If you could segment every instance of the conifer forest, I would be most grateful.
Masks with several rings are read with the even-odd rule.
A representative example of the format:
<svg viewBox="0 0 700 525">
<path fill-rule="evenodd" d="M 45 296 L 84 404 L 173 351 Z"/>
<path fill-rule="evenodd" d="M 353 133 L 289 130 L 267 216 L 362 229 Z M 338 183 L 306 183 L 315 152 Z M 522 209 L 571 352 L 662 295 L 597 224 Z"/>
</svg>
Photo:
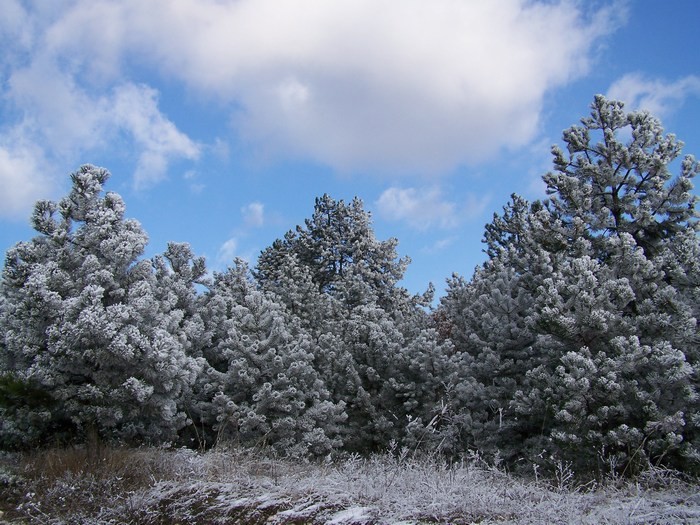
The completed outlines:
<svg viewBox="0 0 700 525">
<path fill-rule="evenodd" d="M 700 229 L 692 180 L 700 168 L 693 156 L 682 154 L 682 143 L 648 112 L 628 112 L 621 103 L 596 95 L 587 117 L 563 132 L 562 145 L 552 147 L 553 168 L 543 176 L 548 198 L 530 202 L 515 194 L 485 227 L 482 247 L 488 258 L 471 276 L 450 275 L 445 295 L 436 299 L 432 286 L 415 296 L 400 285 L 409 260 L 398 256 L 398 239 L 378 240 L 360 198 L 348 202 L 319 195 L 309 217 L 261 252 L 256 261 L 233 260 L 224 272 L 212 272 L 187 243 L 170 243 L 162 255 L 144 258 L 148 236 L 117 193 L 109 191 L 109 171 L 87 164 L 71 174 L 71 191 L 59 201 L 37 201 L 30 221 L 37 235 L 8 249 L 0 285 L 0 449 L 11 451 L 84 443 L 92 439 L 125 446 L 158 445 L 207 449 L 226 443 L 244 448 L 263 447 L 279 457 L 322 459 L 338 454 L 366 455 L 387 450 L 425 451 L 452 461 L 475 455 L 516 472 L 551 468 L 553 457 L 587 476 L 632 476 L 660 466 L 693 476 L 700 472 Z"/>
</svg>

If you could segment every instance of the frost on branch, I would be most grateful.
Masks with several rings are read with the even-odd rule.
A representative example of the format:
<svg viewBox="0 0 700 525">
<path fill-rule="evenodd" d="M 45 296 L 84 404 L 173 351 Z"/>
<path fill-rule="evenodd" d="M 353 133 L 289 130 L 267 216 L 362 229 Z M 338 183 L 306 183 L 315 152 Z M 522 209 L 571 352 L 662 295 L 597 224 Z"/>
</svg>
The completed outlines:
<svg viewBox="0 0 700 525">
<path fill-rule="evenodd" d="M 453 387 L 468 446 L 503 455 L 512 462 L 536 458 L 543 453 L 567 459 L 580 470 L 632 472 L 647 465 L 662 463 L 688 471 L 700 469 L 698 383 L 698 305 L 700 277 L 696 197 L 690 193 L 699 164 L 689 155 L 682 159 L 678 176 L 671 176 L 671 164 L 680 154 L 682 144 L 672 135 L 665 135 L 658 120 L 644 112 L 625 113 L 623 104 L 596 96 L 590 116 L 564 132 L 565 150 L 554 146 L 554 171 L 543 176 L 551 198 L 530 204 L 516 195 L 486 229 L 485 239 L 489 260 L 477 269 L 471 282 L 454 277 L 440 308 L 450 325 L 451 337 L 461 355 L 462 371 Z"/>
<path fill-rule="evenodd" d="M 113 193 L 102 194 L 102 187 L 110 175 L 105 169 L 84 166 L 71 176 L 73 185 L 69 194 L 58 203 L 38 202 L 32 221 L 38 235 L 30 241 L 18 244 L 8 252 L 2 279 L 3 307 L 0 322 L 3 331 L 2 368 L 7 377 L 38 393 L 44 401 L 33 406 L 5 406 L 0 433 L 5 444 L 21 446 L 49 439 L 72 439 L 94 428 L 104 437 L 157 442 L 174 439 L 186 420 L 180 401 L 196 377 L 196 363 L 186 355 L 177 335 L 168 330 L 157 294 L 157 282 L 149 262 L 140 259 L 148 238 L 136 221 L 124 218 L 125 208 L 122 198 Z"/>
</svg>

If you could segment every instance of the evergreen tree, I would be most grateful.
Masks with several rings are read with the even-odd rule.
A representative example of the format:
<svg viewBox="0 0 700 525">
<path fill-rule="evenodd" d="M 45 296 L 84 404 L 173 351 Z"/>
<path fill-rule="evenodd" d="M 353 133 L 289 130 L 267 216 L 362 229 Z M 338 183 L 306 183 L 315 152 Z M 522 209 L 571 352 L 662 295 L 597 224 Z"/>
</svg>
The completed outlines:
<svg viewBox="0 0 700 525">
<path fill-rule="evenodd" d="M 204 257 L 195 256 L 189 244 L 170 242 L 164 254 L 154 257 L 152 262 L 155 273 L 155 295 L 164 317 L 160 325 L 176 337 L 188 355 L 197 358 L 202 357 L 203 350 L 211 344 L 211 334 L 207 329 L 202 314 L 204 303 L 204 295 L 197 289 L 206 290 L 211 284 L 208 276 Z"/>
<path fill-rule="evenodd" d="M 564 131 L 563 138 L 567 147 L 567 153 L 556 146 L 552 149 L 555 171 L 546 174 L 543 178 L 551 195 L 549 204 L 570 226 L 580 221 L 589 237 L 599 239 L 628 232 L 650 258 L 658 253 L 662 241 L 672 239 L 687 227 L 695 229 L 697 224 L 695 208 L 697 197 L 691 194 L 692 184 L 691 179 L 699 172 L 698 164 L 690 154 L 683 159 L 679 176 L 672 178 L 670 165 L 681 153 L 683 144 L 672 134 L 666 135 L 658 119 L 643 111 L 625 113 L 623 104 L 598 95 L 594 100 L 590 117 L 582 119 L 580 126 L 574 126 Z"/>
<path fill-rule="evenodd" d="M 508 452 L 513 459 L 519 455 L 534 457 L 543 450 L 571 461 L 582 469 L 614 467 L 629 472 L 652 462 L 663 462 L 686 470 L 698 467 L 697 326 L 698 263 L 693 255 L 698 253 L 697 222 L 691 181 L 699 167 L 690 155 L 681 162 L 679 177 L 671 179 L 669 165 L 679 154 L 681 145 L 672 135 L 665 136 L 658 121 L 645 112 L 624 114 L 622 105 L 599 96 L 594 99 L 591 116 L 563 133 L 569 155 L 553 147 L 555 171 L 544 176 L 551 196 L 546 202 L 529 204 L 518 197 L 486 229 L 488 260 L 470 282 L 454 279 L 442 304 L 457 349 L 467 355 L 461 382 L 476 406 L 465 400 L 461 405 L 472 425 L 474 418 L 488 422 L 482 428 L 494 430 L 492 446 Z M 498 406 L 498 432 L 494 420 L 485 416 L 484 402 Z M 478 447 L 480 424 L 467 433 Z"/>
<path fill-rule="evenodd" d="M 336 297 L 348 306 L 353 306 L 356 301 L 362 301 L 362 297 L 353 297 L 352 286 L 346 286 L 349 280 L 357 279 L 370 287 L 384 307 L 393 307 L 391 294 L 398 291 L 396 284 L 402 277 L 409 260 L 405 258 L 399 259 L 396 252 L 398 240 L 377 241 L 371 226 L 371 217 L 363 208 L 362 201 L 356 198 L 348 204 L 325 195 L 315 200 L 314 213 L 310 219 L 306 219 L 304 227 L 298 226 L 260 254 L 255 274 L 256 278 L 266 288 L 278 275 L 285 256 L 289 254 L 296 256 L 299 264 L 308 270 L 312 281 L 320 292 Z"/>
<path fill-rule="evenodd" d="M 586 263 L 595 279 L 577 292 L 570 283 L 568 292 L 579 303 L 587 296 L 591 304 L 612 301 L 610 307 L 592 309 L 586 320 L 576 319 L 580 332 L 588 328 L 598 338 L 583 342 L 582 356 L 589 352 L 598 375 L 606 373 L 610 381 L 592 392 L 604 401 L 597 414 L 594 401 L 579 415 L 588 417 L 582 431 L 627 469 L 649 461 L 664 461 L 684 469 L 697 469 L 699 464 L 697 432 L 699 420 L 697 393 L 699 331 L 697 321 L 698 267 L 693 255 L 698 253 L 696 197 L 691 194 L 693 177 L 700 171 L 697 161 L 688 154 L 680 163 L 680 174 L 673 179 L 669 165 L 681 154 L 682 143 L 665 133 L 658 120 L 646 112 L 625 113 L 622 104 L 597 95 L 592 105 L 591 116 L 563 133 L 569 155 L 554 147 L 555 171 L 544 177 L 552 196 L 548 204 L 568 225 L 583 224 L 583 237 L 590 242 L 592 259 Z M 622 409 L 606 409 L 612 384 L 625 398 Z M 575 373 L 572 366 L 564 366 L 563 374 Z M 576 442 L 557 433 L 562 443 Z M 552 404 L 556 407 L 562 403 L 553 395 Z M 583 269 L 574 269 L 580 282 Z M 565 412 L 560 415 L 562 422 L 568 417 Z M 591 267 L 599 260 L 600 268 Z"/>
<path fill-rule="evenodd" d="M 297 317 L 313 345 L 314 364 L 330 389 L 334 400 L 345 405 L 348 416 L 344 440 L 348 449 L 356 451 L 374 450 L 386 447 L 390 441 L 403 439 L 409 421 L 430 421 L 444 391 L 440 370 L 445 367 L 447 343 L 439 344 L 436 332 L 429 327 L 429 317 L 424 309 L 432 297 L 432 288 L 423 296 L 412 297 L 398 285 L 408 261 L 397 257 L 395 239 L 378 242 L 371 227 L 371 219 L 358 198 L 347 204 L 325 195 L 317 200 L 312 217 L 262 252 L 255 274 L 260 286 L 280 298 L 288 313 Z M 425 366 L 429 360 L 434 366 Z M 417 341 L 426 344 L 419 347 Z"/>
<path fill-rule="evenodd" d="M 525 372 L 541 364 L 546 358 L 541 350 L 538 338 L 537 319 L 532 315 L 538 290 L 556 262 L 556 258 L 546 247 L 554 251 L 565 245 L 565 236 L 555 234 L 562 227 L 540 203 L 531 204 L 514 194 L 501 215 L 494 214 L 493 221 L 487 225 L 484 239 L 490 259 L 476 270 L 470 282 L 456 275 L 448 283 L 447 293 L 441 302 L 441 310 L 450 323 L 450 338 L 457 350 L 456 365 L 460 372 L 455 378 L 456 382 L 451 388 L 457 413 L 452 417 L 466 426 L 459 431 L 465 440 L 462 446 L 478 450 L 482 455 L 514 461 L 523 454 L 523 444 L 529 433 L 539 429 L 534 418 L 520 418 L 511 404 L 515 393 L 522 388 L 526 379 Z"/>
<path fill-rule="evenodd" d="M 0 321 L 3 337 L 1 364 L 6 378 L 36 394 L 33 398 L 45 400 L 24 406 L 4 402 L 0 431 L 5 444 L 26 444 L 48 438 L 57 428 L 65 432 L 57 437 L 70 439 L 94 428 L 104 437 L 157 442 L 173 439 L 186 422 L 181 402 L 197 374 L 197 364 L 185 354 L 182 342 L 170 331 L 157 296 L 157 282 L 149 260 L 140 260 L 148 237 L 136 221 L 124 218 L 125 206 L 120 196 L 114 193 L 101 194 L 109 175 L 106 170 L 87 165 L 71 175 L 72 188 L 68 196 L 58 202 L 41 201 L 36 205 L 32 223 L 38 234 L 34 239 L 17 245 L 8 252 L 2 278 L 3 306 Z"/>
<path fill-rule="evenodd" d="M 212 346 L 203 353 L 208 362 L 198 411 L 199 421 L 205 423 L 221 439 L 252 445 L 268 444 L 281 454 L 294 456 L 323 455 L 342 445 L 339 427 L 346 417 L 342 403 L 332 402 L 325 384 L 313 367 L 312 345 L 305 333 L 295 326 L 295 320 L 285 316 L 283 308 L 273 298 L 255 288 L 249 278 L 246 264 L 238 260 L 233 268 L 215 276 L 205 309 L 207 321 L 212 331 Z"/>
</svg>

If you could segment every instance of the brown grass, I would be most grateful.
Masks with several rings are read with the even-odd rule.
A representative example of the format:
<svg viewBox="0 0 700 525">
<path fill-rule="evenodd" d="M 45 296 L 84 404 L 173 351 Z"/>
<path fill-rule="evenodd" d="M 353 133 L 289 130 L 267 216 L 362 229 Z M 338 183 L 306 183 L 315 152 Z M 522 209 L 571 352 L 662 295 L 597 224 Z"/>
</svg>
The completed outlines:
<svg viewBox="0 0 700 525">
<path fill-rule="evenodd" d="M 114 448 L 95 444 L 84 447 L 39 450 L 19 455 L 5 456 L 0 468 L 10 474 L 0 497 L 0 509 L 3 513 L 2 518 L 7 521 L 22 519 L 19 523 L 72 523 L 71 516 L 99 516 L 107 506 L 117 503 L 127 495 L 146 489 L 167 474 L 159 458 L 161 452 L 145 449 Z"/>
</svg>

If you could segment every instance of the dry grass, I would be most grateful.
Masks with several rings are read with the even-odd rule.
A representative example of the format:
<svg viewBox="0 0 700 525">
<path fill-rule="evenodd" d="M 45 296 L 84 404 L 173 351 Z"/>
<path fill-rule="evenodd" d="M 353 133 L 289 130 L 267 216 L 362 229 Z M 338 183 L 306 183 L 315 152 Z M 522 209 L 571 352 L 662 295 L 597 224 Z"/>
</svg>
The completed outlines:
<svg viewBox="0 0 700 525">
<path fill-rule="evenodd" d="M 368 458 L 352 456 L 340 460 L 317 463 L 283 460 L 249 450 L 223 449 L 200 453 L 189 450 L 127 449 L 95 447 L 39 451 L 25 455 L 4 455 L 0 464 L 0 507 L 7 522 L 30 524 L 131 524 L 135 525 L 241 523 L 347 523 L 457 523 L 700 523 L 700 498 L 697 485 L 685 483 L 666 471 L 651 472 L 633 483 L 580 487 L 569 485 L 567 477 L 537 482 L 523 480 L 474 462 L 450 466 L 430 458 L 384 455 Z"/>
<path fill-rule="evenodd" d="M 152 485 L 157 480 L 160 453 L 155 451 L 100 447 L 39 450 L 28 454 L 5 457 L 2 471 L 10 474 L 0 504 L 5 520 L 20 519 L 28 523 L 70 523 L 70 516 L 98 516 L 107 506 L 117 503 L 128 495 Z"/>
</svg>

